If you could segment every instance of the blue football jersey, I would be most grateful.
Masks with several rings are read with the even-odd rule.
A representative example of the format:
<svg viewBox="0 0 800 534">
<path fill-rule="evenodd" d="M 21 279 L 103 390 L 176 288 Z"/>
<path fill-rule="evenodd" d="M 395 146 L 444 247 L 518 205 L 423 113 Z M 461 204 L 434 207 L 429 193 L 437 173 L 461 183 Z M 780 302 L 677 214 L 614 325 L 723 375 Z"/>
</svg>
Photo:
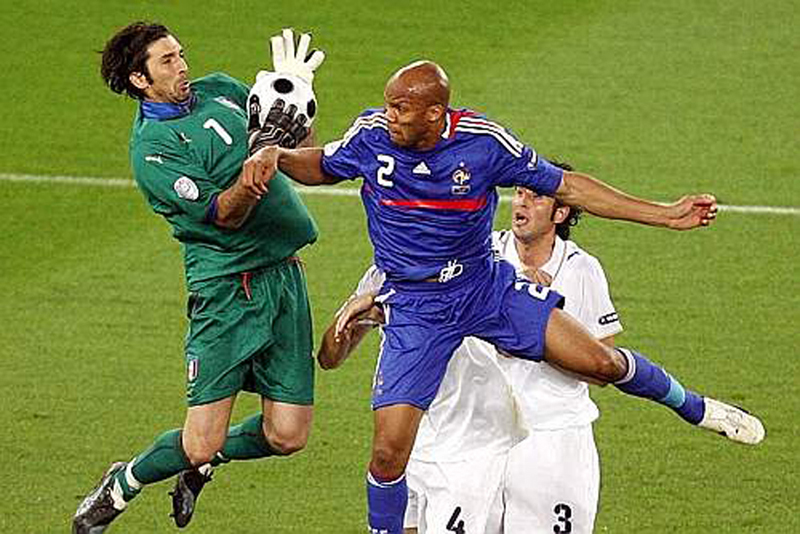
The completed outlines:
<svg viewBox="0 0 800 534">
<path fill-rule="evenodd" d="M 445 272 L 487 264 L 491 256 L 490 241 L 493 220 L 498 201 L 497 187 L 524 186 L 546 195 L 553 195 L 560 185 L 563 171 L 542 158 L 530 147 L 523 144 L 501 126 L 469 110 L 448 110 L 446 128 L 435 147 L 424 151 L 410 150 L 394 144 L 389 137 L 386 116 L 382 109 L 371 109 L 361 114 L 342 138 L 325 146 L 321 167 L 329 176 L 345 179 L 363 178 L 361 195 L 368 221 L 368 227 L 375 254 L 375 264 L 386 273 L 388 281 L 416 281 L 440 276 Z"/>
</svg>

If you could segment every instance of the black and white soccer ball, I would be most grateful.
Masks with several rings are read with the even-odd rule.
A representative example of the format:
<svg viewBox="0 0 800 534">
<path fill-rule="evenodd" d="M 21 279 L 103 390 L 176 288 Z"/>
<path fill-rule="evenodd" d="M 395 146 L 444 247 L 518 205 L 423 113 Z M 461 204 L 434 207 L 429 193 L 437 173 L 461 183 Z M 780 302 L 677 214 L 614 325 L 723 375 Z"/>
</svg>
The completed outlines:
<svg viewBox="0 0 800 534">
<path fill-rule="evenodd" d="M 317 107 L 317 101 L 311 85 L 301 78 L 295 75 L 262 71 L 256 76 L 256 82 L 252 87 L 248 96 L 248 121 L 249 129 L 258 128 L 264 125 L 268 113 L 277 99 L 284 100 L 284 109 L 288 109 L 289 105 L 294 105 L 297 109 L 295 116 L 302 114 L 307 118 L 305 125 L 310 126 L 316 117 Z"/>
</svg>

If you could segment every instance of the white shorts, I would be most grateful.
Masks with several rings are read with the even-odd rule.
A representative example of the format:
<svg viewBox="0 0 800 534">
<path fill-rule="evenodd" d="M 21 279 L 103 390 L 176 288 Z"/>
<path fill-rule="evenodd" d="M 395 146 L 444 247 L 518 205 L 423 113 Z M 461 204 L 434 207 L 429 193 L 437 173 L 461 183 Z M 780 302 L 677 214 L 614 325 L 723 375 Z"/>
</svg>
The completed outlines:
<svg viewBox="0 0 800 534">
<path fill-rule="evenodd" d="M 410 461 L 406 472 L 409 491 L 409 500 L 404 523 L 404 528 L 417 528 L 419 534 L 445 534 L 453 532 L 484 534 L 502 534 L 503 504 L 503 486 L 508 454 L 492 454 L 487 455 L 477 455 L 465 461 L 440 463 Z"/>
<path fill-rule="evenodd" d="M 555 533 L 590 534 L 593 530 L 598 501 L 600 476 L 598 456 L 591 425 L 551 431 L 534 431 L 524 440 L 511 449 L 507 466 L 505 488 L 505 507 L 504 534 L 551 534 Z"/>
</svg>

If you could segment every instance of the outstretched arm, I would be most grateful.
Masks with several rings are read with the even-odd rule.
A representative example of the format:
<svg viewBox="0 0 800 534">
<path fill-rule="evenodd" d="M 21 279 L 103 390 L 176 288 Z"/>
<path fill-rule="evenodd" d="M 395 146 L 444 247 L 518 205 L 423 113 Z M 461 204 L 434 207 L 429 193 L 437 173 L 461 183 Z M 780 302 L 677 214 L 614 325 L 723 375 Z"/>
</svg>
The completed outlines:
<svg viewBox="0 0 800 534">
<path fill-rule="evenodd" d="M 664 204 L 637 198 L 620 191 L 588 175 L 575 172 L 565 172 L 562 182 L 555 195 L 558 200 L 569 205 L 580 206 L 590 213 L 604 218 L 628 220 L 654 226 L 660 226 L 678 230 L 684 230 L 707 226 L 714 221 L 717 211 L 717 204 L 714 196 L 707 194 L 688 195 L 671 204 Z"/>
<path fill-rule="evenodd" d="M 277 164 L 279 169 L 297 182 L 307 185 L 314 185 L 333 184 L 338 183 L 341 179 L 329 175 L 324 172 L 321 165 L 323 152 L 323 148 L 307 148 L 289 149 L 274 147 L 277 152 Z"/>
</svg>

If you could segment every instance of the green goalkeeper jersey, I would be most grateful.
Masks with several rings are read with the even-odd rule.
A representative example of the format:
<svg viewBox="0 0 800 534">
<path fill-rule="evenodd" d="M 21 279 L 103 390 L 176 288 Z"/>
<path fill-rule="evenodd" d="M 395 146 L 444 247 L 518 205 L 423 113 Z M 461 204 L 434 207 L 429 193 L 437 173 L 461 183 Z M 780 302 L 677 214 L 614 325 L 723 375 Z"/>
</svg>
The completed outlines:
<svg viewBox="0 0 800 534">
<path fill-rule="evenodd" d="M 192 84 L 195 101 L 189 113 L 178 118 L 161 120 L 142 117 L 141 108 L 135 117 L 130 143 L 130 156 L 135 179 L 154 211 L 164 216 L 173 228 L 173 236 L 182 243 L 187 283 L 190 290 L 195 283 L 212 278 L 256 269 L 278 263 L 295 254 L 300 248 L 315 241 L 318 234 L 316 224 L 287 177 L 279 173 L 270 181 L 268 194 L 252 209 L 246 222 L 239 229 L 227 230 L 214 225 L 209 208 L 214 197 L 232 185 L 239 175 L 247 155 L 246 102 L 249 90 L 246 85 L 222 73 L 217 73 L 195 80 Z"/>
</svg>

